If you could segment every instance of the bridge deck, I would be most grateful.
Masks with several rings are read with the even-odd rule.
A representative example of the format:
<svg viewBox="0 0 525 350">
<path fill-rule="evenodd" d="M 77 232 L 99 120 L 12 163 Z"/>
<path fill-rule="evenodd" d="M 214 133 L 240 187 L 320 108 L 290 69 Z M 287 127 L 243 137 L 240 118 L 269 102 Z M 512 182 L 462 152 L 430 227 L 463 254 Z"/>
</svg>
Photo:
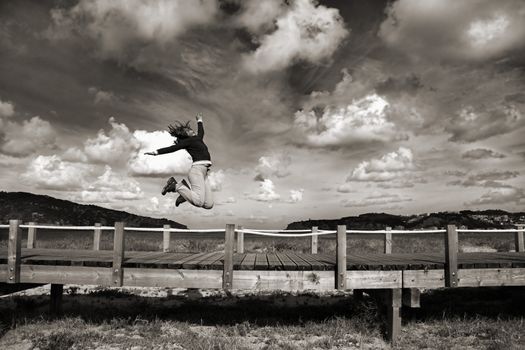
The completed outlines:
<svg viewBox="0 0 525 350">
<path fill-rule="evenodd" d="M 287 253 L 255 253 L 233 254 L 234 270 L 245 270 L 326 271 L 333 271 L 335 267 L 335 255 L 321 254 Z M 130 251 L 125 253 L 123 267 L 134 268 L 155 268 L 205 270 L 219 270 L 223 268 L 224 252 L 197 253 L 153 252 L 142 252 Z M 370 253 L 364 254 L 349 253 L 347 257 L 347 270 L 428 270 L 443 269 L 445 262 L 443 254 L 374 254 Z M 46 249 L 22 249 L 21 264 L 41 265 L 72 266 L 111 267 L 113 260 L 113 251 Z M 498 252 L 496 253 L 458 253 L 458 268 L 462 269 L 489 268 L 525 268 L 525 252 Z M 0 251 L 0 264 L 7 264 L 7 251 Z"/>
</svg>

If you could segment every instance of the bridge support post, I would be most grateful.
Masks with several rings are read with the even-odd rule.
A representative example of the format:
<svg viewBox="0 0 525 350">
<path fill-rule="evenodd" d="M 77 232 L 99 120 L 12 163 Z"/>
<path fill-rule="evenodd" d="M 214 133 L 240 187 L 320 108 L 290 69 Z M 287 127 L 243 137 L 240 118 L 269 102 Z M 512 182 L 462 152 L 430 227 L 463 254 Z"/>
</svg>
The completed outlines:
<svg viewBox="0 0 525 350">
<path fill-rule="evenodd" d="M 170 225 L 164 225 L 163 228 L 164 229 L 163 234 L 163 252 L 168 252 L 170 247 L 171 232 L 170 231 Z"/>
<path fill-rule="evenodd" d="M 7 283 L 20 283 L 20 274 L 21 252 L 21 238 L 22 238 L 20 226 L 20 220 L 10 220 L 9 225 L 8 254 L 8 266 Z"/>
<path fill-rule="evenodd" d="M 123 284 L 123 270 L 122 266 L 123 264 L 125 252 L 124 241 L 124 222 L 116 222 L 115 225 L 114 238 L 113 261 L 112 272 L 112 276 L 113 286 L 121 287 Z"/>
<path fill-rule="evenodd" d="M 390 289 L 386 291 L 387 296 L 386 300 L 387 314 L 387 327 L 386 331 L 388 340 L 395 344 L 401 332 L 402 318 L 401 319 L 402 296 L 402 289 Z"/>
<path fill-rule="evenodd" d="M 61 284 L 51 284 L 50 303 L 50 308 L 49 310 L 51 315 L 55 316 L 59 316 L 62 312 L 62 303 L 63 289 L 63 285 Z"/>
<path fill-rule="evenodd" d="M 384 253 L 387 254 L 391 254 L 392 252 L 392 234 L 391 232 L 387 232 L 385 233 L 384 242 Z M 386 231 L 390 231 L 391 229 L 391 227 L 386 227 L 385 229 Z"/>
<path fill-rule="evenodd" d="M 525 225 L 517 225 L 517 230 L 519 231 L 515 233 L 515 251 L 518 252 L 525 252 L 524 233 L 524 229 Z"/>
<path fill-rule="evenodd" d="M 223 289 L 228 290 L 232 288 L 233 276 L 233 254 L 235 231 L 235 224 L 227 224 L 225 232 L 225 240 L 223 272 L 223 286 L 222 284 Z"/>
<path fill-rule="evenodd" d="M 97 251 L 100 250 L 101 232 L 101 224 L 99 223 L 95 223 L 94 235 L 93 242 L 93 250 Z"/>
<path fill-rule="evenodd" d="M 313 254 L 317 254 L 318 252 L 318 235 L 312 235 L 311 238 L 311 253 Z M 312 228 L 312 233 L 316 233 L 318 232 L 318 228 L 319 227 L 315 226 L 313 227 Z"/>
<path fill-rule="evenodd" d="M 458 234 L 455 225 L 447 225 L 447 232 L 445 238 L 445 287 L 457 287 L 458 283 Z"/>
<path fill-rule="evenodd" d="M 347 256 L 347 244 L 346 229 L 346 225 L 338 225 L 337 230 L 337 238 L 336 273 L 336 279 L 335 277 L 336 285 L 336 289 L 341 290 L 346 290 L 346 278 Z"/>
<path fill-rule="evenodd" d="M 34 227 L 30 227 L 37 224 L 34 222 L 29 222 L 28 225 L 30 226 L 28 229 L 27 248 L 30 249 L 34 249 L 35 247 L 36 241 L 36 237 L 37 229 Z"/>
<path fill-rule="evenodd" d="M 244 253 L 244 233 L 245 232 L 237 232 L 237 245 L 236 252 L 239 253 Z M 244 228 L 243 227 L 239 225 L 238 228 L 239 231 L 240 231 Z"/>
</svg>

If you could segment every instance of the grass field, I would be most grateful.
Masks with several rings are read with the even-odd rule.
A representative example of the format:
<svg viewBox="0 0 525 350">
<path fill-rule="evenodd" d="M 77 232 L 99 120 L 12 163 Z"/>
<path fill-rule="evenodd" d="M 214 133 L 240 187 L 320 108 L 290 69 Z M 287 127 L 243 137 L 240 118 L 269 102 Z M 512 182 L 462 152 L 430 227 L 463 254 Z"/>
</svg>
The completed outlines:
<svg viewBox="0 0 525 350">
<path fill-rule="evenodd" d="M 121 290 L 79 286 L 65 286 L 63 317 L 55 319 L 48 317 L 48 289 L 40 293 L 28 293 L 0 298 L 0 349 L 220 349 L 285 349 L 289 350 L 348 349 L 388 349 L 392 348 L 384 339 L 384 313 L 371 297 L 356 301 L 350 293 L 294 294 L 271 292 L 248 295 L 240 293 L 226 294 L 221 291 L 154 289 L 125 289 Z M 402 335 L 393 349 L 525 349 L 525 287 L 425 291 L 422 295 L 422 309 L 404 309 Z M 37 243 L 38 248 L 92 249 L 92 233 L 39 232 Z M 460 235 L 460 249 L 465 251 L 484 250 L 507 251 L 514 248 L 512 235 L 498 234 L 498 236 L 478 235 Z M 246 252 L 297 251 L 310 251 L 309 239 L 255 239 L 245 236 Z M 426 237 L 394 236 L 393 252 L 444 252 L 443 235 L 431 235 Z M 173 237 L 171 243 L 172 251 L 219 251 L 223 249 L 223 239 L 177 239 Z M 129 233 L 126 237 L 126 250 L 160 250 L 162 246 L 162 234 Z M 348 242 L 348 251 L 379 252 L 383 249 L 383 238 L 351 237 Z M 318 251 L 335 254 L 335 240 L 320 238 Z M 104 232 L 100 249 L 112 249 L 112 233 Z M 6 249 L 6 236 L 0 232 L 0 249 Z"/>
</svg>

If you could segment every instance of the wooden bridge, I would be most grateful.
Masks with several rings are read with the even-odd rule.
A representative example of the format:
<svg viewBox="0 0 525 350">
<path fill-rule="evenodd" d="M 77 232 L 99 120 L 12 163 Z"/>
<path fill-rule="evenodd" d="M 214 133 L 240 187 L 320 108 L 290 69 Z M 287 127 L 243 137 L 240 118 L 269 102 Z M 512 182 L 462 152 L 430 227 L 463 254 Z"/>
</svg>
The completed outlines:
<svg viewBox="0 0 525 350">
<path fill-rule="evenodd" d="M 33 223 L 24 226 L 17 220 L 11 220 L 9 225 L 0 225 L 0 228 L 9 229 L 8 251 L 0 251 L 0 282 L 5 281 L 1 285 L 19 289 L 28 288 L 37 284 L 51 284 L 51 304 L 55 311 L 59 307 L 64 283 L 120 287 L 126 286 L 189 288 L 302 291 L 307 290 L 354 290 L 355 295 L 365 291 L 381 300 L 387 307 L 387 334 L 394 341 L 401 329 L 401 307 L 419 307 L 420 289 L 468 287 L 525 286 L 525 253 L 523 224 L 515 229 L 497 230 L 461 230 L 450 224 L 446 230 L 404 231 L 386 229 L 373 231 L 347 230 L 346 226 L 338 226 L 337 231 L 321 231 L 316 228 L 306 231 L 267 231 L 246 230 L 231 224 L 220 230 L 185 230 L 169 228 L 131 228 L 118 221 L 112 228 L 98 225 L 78 227 L 37 225 Z M 88 230 L 93 232 L 94 241 L 92 250 L 35 249 L 36 229 Z M 515 251 L 490 253 L 458 253 L 458 233 L 464 232 L 514 233 L 515 237 Z M 311 237 L 311 253 L 244 253 L 244 234 L 278 237 Z M 444 235 L 445 254 L 392 254 L 392 234 L 419 234 L 436 233 Z M 213 234 L 224 237 L 225 243 L 224 251 L 199 253 L 169 252 L 171 233 L 178 234 L 195 233 L 205 237 Z M 163 252 L 126 251 L 124 245 L 125 231 L 163 232 Z M 347 234 L 381 234 L 384 238 L 384 252 L 375 254 L 347 251 Z M 318 237 L 322 235 L 336 235 L 336 255 L 318 254 Z M 99 250 L 102 230 L 114 231 L 113 251 Z M 22 229 L 27 229 L 27 248 L 21 247 Z"/>
</svg>

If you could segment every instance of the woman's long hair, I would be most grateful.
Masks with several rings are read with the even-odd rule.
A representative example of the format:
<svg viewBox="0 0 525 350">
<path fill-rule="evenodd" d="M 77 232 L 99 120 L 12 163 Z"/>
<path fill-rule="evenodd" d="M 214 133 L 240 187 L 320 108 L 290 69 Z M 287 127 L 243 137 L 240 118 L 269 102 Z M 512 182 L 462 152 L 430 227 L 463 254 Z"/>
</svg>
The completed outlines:
<svg viewBox="0 0 525 350">
<path fill-rule="evenodd" d="M 171 136 L 175 137 L 178 139 L 188 138 L 186 137 L 190 136 L 188 135 L 188 131 L 192 130 L 190 126 L 190 122 L 188 120 L 186 123 L 178 122 L 180 121 L 175 121 L 174 125 L 170 124 L 168 127 L 168 130 Z"/>
</svg>

